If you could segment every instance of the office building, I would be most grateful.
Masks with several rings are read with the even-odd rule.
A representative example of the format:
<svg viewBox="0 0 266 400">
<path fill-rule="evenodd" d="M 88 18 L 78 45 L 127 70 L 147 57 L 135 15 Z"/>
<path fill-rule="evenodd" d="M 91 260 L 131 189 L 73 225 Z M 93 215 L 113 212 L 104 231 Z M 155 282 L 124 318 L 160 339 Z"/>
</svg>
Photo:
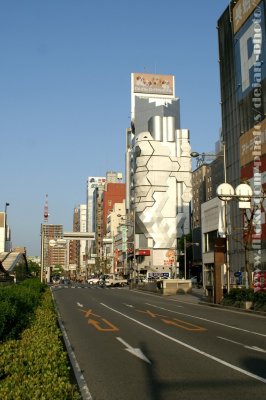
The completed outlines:
<svg viewBox="0 0 266 400">
<path fill-rule="evenodd" d="M 135 258 L 133 267 L 138 274 L 161 274 L 165 273 L 176 274 L 176 250 L 178 238 L 190 231 L 191 171 L 191 164 L 189 136 L 188 129 L 180 129 L 180 101 L 175 95 L 174 75 L 167 75 L 132 73 L 131 78 L 131 127 L 127 129 L 126 168 L 126 208 L 134 227 Z"/>
<path fill-rule="evenodd" d="M 235 189 L 242 181 L 249 182 L 255 194 L 259 194 L 264 188 L 266 160 L 265 152 L 266 148 L 265 132 L 266 128 L 265 120 L 266 100 L 266 68 L 265 57 L 266 53 L 265 36 L 265 11 L 266 5 L 265 0 L 235 0 L 230 2 L 228 6 L 218 21 L 219 54 L 220 72 L 222 123 L 222 134 L 226 147 L 227 171 L 227 180 Z M 245 241 L 244 230 L 247 224 L 244 217 L 250 213 L 238 208 L 238 201 L 231 201 L 230 206 L 231 210 L 230 221 L 232 228 L 232 233 L 229 238 L 229 258 L 232 282 L 234 271 L 243 271 L 247 262 L 247 253 L 244 248 Z M 248 242 L 248 261 L 253 268 L 265 268 L 266 264 L 265 244 L 266 237 L 264 203 L 258 198 L 252 206 L 257 208 L 257 221 L 254 226 L 258 233 L 256 240 Z M 260 257 L 257 266 L 253 255 Z"/>
<path fill-rule="evenodd" d="M 51 272 L 54 271 L 59 270 L 59 267 L 63 269 L 67 269 L 67 250 L 66 241 L 63 237 L 63 225 L 47 224 L 41 224 L 41 257 L 42 275 L 43 273 L 42 280 L 45 281 L 50 281 Z"/>
</svg>

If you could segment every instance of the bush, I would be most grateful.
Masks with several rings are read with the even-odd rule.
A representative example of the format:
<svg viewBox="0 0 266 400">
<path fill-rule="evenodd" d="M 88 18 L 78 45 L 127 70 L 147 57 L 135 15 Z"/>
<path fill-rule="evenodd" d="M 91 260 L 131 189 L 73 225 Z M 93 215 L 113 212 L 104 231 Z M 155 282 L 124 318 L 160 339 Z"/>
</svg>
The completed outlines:
<svg viewBox="0 0 266 400">
<path fill-rule="evenodd" d="M 256 310 L 265 311 L 266 313 L 266 291 L 262 292 L 258 292 L 254 293 L 254 309 Z"/>
<path fill-rule="evenodd" d="M 36 308 L 38 305 L 43 291 L 46 286 L 36 279 L 29 279 L 18 285 L 4 286 L 0 286 L 0 341 L 11 339 L 17 339 L 21 333 L 29 324 Z"/>
<path fill-rule="evenodd" d="M 253 301 L 254 296 L 254 292 L 252 289 L 240 288 L 234 288 L 230 290 L 230 292 L 225 294 L 224 299 L 230 300 L 234 302 L 237 301 L 241 302 L 248 301 Z"/>
<path fill-rule="evenodd" d="M 0 398 L 6 400 L 37 399 L 48 400 L 55 399 L 59 400 L 80 399 L 80 395 L 75 385 L 71 384 L 71 369 L 69 365 L 67 354 L 64 349 L 60 330 L 57 325 L 57 319 L 50 291 L 47 289 L 43 295 L 40 306 L 36 310 L 35 317 L 30 327 L 23 331 L 20 340 L 8 340 L 0 346 Z"/>
<path fill-rule="evenodd" d="M 239 288 L 234 288 L 230 290 L 230 292 L 225 294 L 223 299 L 222 302 L 223 305 L 241 306 L 245 301 L 249 301 L 253 302 L 253 308 L 257 310 L 266 311 L 266 292 L 257 292 L 255 293 L 253 289 Z"/>
</svg>

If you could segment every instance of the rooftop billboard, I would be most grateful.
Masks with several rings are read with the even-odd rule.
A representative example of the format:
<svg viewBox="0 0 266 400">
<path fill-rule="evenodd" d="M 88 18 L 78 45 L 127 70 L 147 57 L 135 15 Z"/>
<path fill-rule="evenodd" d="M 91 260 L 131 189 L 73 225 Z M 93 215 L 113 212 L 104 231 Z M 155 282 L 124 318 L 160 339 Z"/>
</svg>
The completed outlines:
<svg viewBox="0 0 266 400">
<path fill-rule="evenodd" d="M 147 74 L 140 73 L 133 73 L 133 92 L 138 93 L 166 95 L 174 95 L 174 76 L 172 75 Z"/>
<path fill-rule="evenodd" d="M 236 33 L 241 27 L 252 12 L 257 6 L 260 2 L 262 0 L 238 0 L 234 6 L 233 7 L 233 21 L 234 33 Z"/>
</svg>

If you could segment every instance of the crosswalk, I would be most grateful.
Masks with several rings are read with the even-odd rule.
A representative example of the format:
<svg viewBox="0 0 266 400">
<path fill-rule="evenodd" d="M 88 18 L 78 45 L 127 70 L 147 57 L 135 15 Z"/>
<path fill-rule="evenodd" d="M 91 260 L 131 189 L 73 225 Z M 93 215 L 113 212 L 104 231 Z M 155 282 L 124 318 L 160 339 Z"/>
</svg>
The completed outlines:
<svg viewBox="0 0 266 400">
<path fill-rule="evenodd" d="M 83 284 L 85 285 L 79 284 L 59 284 L 57 285 L 51 285 L 51 290 L 68 289 L 79 289 L 100 290 L 104 289 L 107 290 L 115 290 L 113 289 L 121 290 L 121 289 L 125 290 L 127 288 L 125 287 L 103 287 L 99 285 L 89 285 Z"/>
</svg>

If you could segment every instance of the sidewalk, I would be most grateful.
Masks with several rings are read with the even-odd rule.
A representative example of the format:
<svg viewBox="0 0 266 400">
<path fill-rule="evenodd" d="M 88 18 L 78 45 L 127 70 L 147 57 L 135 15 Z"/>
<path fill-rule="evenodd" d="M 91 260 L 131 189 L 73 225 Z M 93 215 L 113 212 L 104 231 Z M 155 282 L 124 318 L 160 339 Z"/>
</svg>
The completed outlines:
<svg viewBox="0 0 266 400">
<path fill-rule="evenodd" d="M 214 303 L 212 298 L 207 297 L 205 294 L 205 290 L 202 288 L 196 288 L 192 287 L 192 292 L 187 294 L 185 293 L 178 293 L 169 297 L 174 298 L 189 303 L 204 304 L 208 305 L 212 307 L 222 308 L 234 311 L 250 314 L 255 314 L 260 315 L 264 317 L 266 317 L 266 312 L 252 309 L 247 309 L 233 306 L 227 306 L 220 304 L 216 304 Z"/>
<path fill-rule="evenodd" d="M 195 303 L 202 303 L 200 302 L 210 303 L 210 302 L 209 298 L 205 295 L 205 291 L 204 288 L 199 288 L 193 287 L 191 292 L 189 293 L 178 293 L 173 297 L 180 299 L 180 300 Z"/>
</svg>

